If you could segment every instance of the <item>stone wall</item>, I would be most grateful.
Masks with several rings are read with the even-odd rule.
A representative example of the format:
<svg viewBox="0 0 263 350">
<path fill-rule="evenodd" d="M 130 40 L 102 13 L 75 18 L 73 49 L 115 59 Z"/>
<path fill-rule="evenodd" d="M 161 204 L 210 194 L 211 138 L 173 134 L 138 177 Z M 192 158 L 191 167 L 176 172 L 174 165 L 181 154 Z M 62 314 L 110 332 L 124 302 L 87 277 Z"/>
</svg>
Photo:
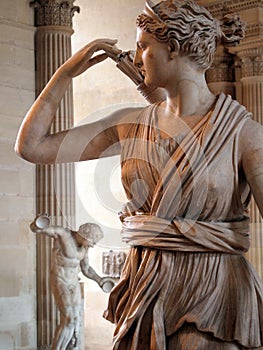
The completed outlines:
<svg viewBox="0 0 263 350">
<path fill-rule="evenodd" d="M 29 230 L 29 223 L 34 217 L 35 198 L 34 179 L 34 166 L 18 158 L 14 151 L 14 143 L 19 126 L 24 115 L 35 97 L 34 64 L 34 38 L 33 11 L 29 6 L 29 1 L 14 0 L 10 1 L 5 0 L 0 2 L 0 117 L 1 121 L 0 136 L 0 271 L 1 278 L 0 289 L 0 350 L 22 349 L 31 350 L 36 349 L 36 314 L 35 310 L 36 302 L 35 273 L 35 238 Z"/>
<path fill-rule="evenodd" d="M 127 0 L 117 0 L 107 1 L 99 0 L 93 1 L 77 0 L 76 5 L 80 6 L 80 13 L 75 15 L 73 28 L 75 32 L 72 37 L 72 51 L 75 51 L 91 41 L 98 38 L 109 38 L 118 40 L 117 46 L 123 50 L 136 49 L 136 19 L 138 14 L 141 13 L 144 6 L 144 0 L 136 0 L 127 2 Z M 76 121 L 106 107 L 129 103 L 145 103 L 145 101 L 136 90 L 135 85 L 122 73 L 116 68 L 114 63 L 109 59 L 90 69 L 89 71 L 74 79 L 74 103 L 75 117 Z"/>
</svg>

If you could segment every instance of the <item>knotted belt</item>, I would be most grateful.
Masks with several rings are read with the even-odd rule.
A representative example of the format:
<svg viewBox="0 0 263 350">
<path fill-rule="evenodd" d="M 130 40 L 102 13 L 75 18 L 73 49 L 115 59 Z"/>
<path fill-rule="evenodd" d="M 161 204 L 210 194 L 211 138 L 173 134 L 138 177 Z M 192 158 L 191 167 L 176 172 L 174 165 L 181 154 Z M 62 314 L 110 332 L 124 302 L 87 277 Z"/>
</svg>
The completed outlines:
<svg viewBox="0 0 263 350">
<path fill-rule="evenodd" d="M 159 249 L 175 251 L 204 252 L 218 252 L 234 254 L 242 254 L 248 250 L 250 245 L 249 226 L 249 218 L 245 218 L 241 221 L 225 222 L 207 222 L 182 218 L 177 218 L 170 222 L 164 219 L 152 215 L 142 214 L 131 216 L 127 216 L 124 220 L 122 226 L 122 240 L 132 246 L 141 246 Z"/>
</svg>

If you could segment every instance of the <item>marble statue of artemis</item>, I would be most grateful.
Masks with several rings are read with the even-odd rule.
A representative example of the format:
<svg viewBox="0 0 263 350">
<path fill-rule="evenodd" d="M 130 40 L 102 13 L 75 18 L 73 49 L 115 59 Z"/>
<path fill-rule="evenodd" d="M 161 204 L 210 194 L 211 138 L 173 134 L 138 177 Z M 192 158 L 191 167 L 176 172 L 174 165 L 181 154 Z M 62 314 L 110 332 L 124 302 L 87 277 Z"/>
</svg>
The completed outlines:
<svg viewBox="0 0 263 350">
<path fill-rule="evenodd" d="M 119 284 L 112 290 L 104 317 L 116 324 L 113 342 L 113 350 L 203 350 L 212 349 L 217 350 L 254 349 L 263 346 L 263 290 L 262 283 L 252 267 L 243 255 L 249 248 L 250 237 L 247 210 L 251 193 L 263 215 L 263 127 L 251 119 L 251 115 L 244 106 L 223 93 L 216 96 L 209 91 L 205 78 L 205 72 L 211 65 L 217 45 L 222 44 L 228 46 L 237 45 L 244 35 L 243 24 L 236 15 L 226 16 L 220 22 L 212 17 L 208 11 L 191 0 L 166 0 L 154 5 L 147 0 L 143 13 L 137 17 L 137 46 L 132 65 L 142 79 L 138 88 L 151 103 L 145 107 L 121 109 L 100 120 L 54 134 L 50 134 L 50 128 L 60 102 L 71 80 L 91 67 L 108 58 L 114 58 L 118 63 L 126 57 L 116 46 L 117 40 L 99 39 L 88 44 L 66 61 L 55 73 L 26 115 L 18 135 L 16 146 L 17 153 L 30 162 L 44 164 L 81 161 L 121 154 L 122 181 L 128 200 L 122 211 L 122 239 L 131 246 Z"/>
</svg>

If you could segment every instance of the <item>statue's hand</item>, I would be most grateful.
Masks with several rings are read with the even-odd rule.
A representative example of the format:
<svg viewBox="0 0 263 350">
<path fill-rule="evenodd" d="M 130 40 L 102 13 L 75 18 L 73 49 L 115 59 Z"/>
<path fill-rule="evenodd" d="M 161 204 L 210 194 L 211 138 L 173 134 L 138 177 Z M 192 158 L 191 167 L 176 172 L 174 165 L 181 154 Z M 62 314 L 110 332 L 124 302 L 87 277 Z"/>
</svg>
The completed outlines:
<svg viewBox="0 0 263 350">
<path fill-rule="evenodd" d="M 113 59 L 117 57 L 121 52 L 116 46 L 117 40 L 107 39 L 98 39 L 91 42 L 78 51 L 65 62 L 60 68 L 63 73 L 73 78 L 81 74 L 94 65 L 98 63 L 103 61 L 109 57 Z M 96 53 L 100 51 L 104 51 L 99 54 Z"/>
<path fill-rule="evenodd" d="M 116 60 L 117 66 L 122 72 L 126 75 L 137 85 L 141 84 L 142 83 L 144 79 L 139 69 L 134 65 L 133 60 L 135 52 L 131 50 L 128 51 L 123 51 L 118 55 Z"/>
<path fill-rule="evenodd" d="M 101 288 L 105 293 L 109 293 L 114 286 L 115 284 L 114 280 L 110 277 L 106 276 L 108 277 L 102 277 L 99 282 L 99 285 Z"/>
<path fill-rule="evenodd" d="M 118 62 L 119 58 L 119 57 L 122 53 L 123 51 L 119 48 L 118 48 L 116 44 L 117 42 L 117 40 L 115 40 L 115 44 L 110 47 L 108 47 L 107 51 L 104 51 L 107 53 L 108 57 L 112 59 L 114 62 Z"/>
</svg>

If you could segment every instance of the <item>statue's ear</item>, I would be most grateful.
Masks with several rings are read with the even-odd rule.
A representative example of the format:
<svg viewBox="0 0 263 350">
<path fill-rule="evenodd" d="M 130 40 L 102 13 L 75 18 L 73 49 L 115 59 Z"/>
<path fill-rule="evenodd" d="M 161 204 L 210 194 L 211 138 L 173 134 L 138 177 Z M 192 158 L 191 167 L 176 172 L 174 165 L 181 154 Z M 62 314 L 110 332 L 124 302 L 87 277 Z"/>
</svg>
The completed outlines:
<svg viewBox="0 0 263 350">
<path fill-rule="evenodd" d="M 180 49 L 180 45 L 178 41 L 176 39 L 172 38 L 171 38 L 168 43 L 170 52 L 170 55 L 171 59 L 172 59 L 177 56 L 179 55 Z"/>
</svg>

